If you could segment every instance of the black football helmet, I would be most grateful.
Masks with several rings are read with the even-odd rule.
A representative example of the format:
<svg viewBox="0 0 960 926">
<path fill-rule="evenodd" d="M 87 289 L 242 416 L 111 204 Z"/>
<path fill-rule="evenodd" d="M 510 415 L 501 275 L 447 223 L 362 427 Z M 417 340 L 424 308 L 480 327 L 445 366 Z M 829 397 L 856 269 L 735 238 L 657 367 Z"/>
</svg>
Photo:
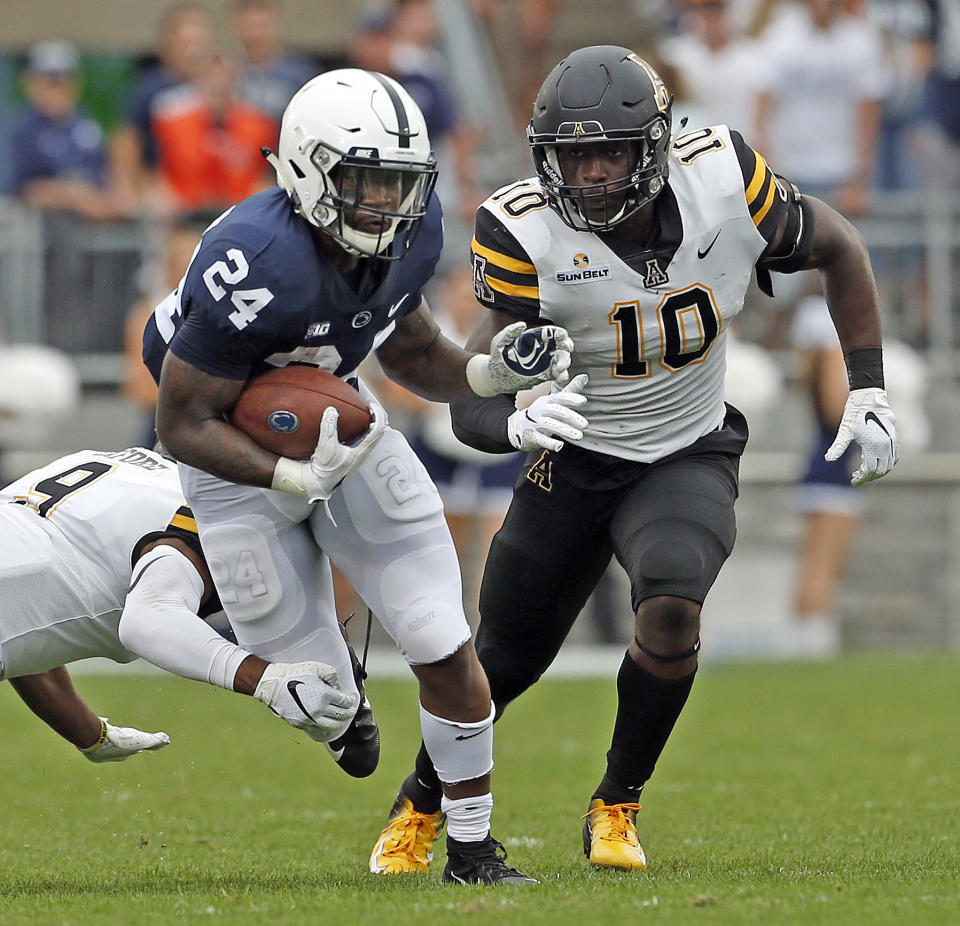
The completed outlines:
<svg viewBox="0 0 960 926">
<path fill-rule="evenodd" d="M 606 231 L 622 222 L 659 194 L 668 179 L 672 97 L 654 68 L 627 48 L 607 45 L 585 47 L 571 53 L 552 70 L 539 91 L 527 132 L 541 184 L 550 204 L 568 226 L 577 230 Z M 586 144 L 601 141 L 628 141 L 633 165 L 627 179 L 588 186 L 574 186 L 564 181 L 558 157 L 558 146 Z M 582 206 L 602 200 L 604 208 L 586 210 Z"/>
</svg>

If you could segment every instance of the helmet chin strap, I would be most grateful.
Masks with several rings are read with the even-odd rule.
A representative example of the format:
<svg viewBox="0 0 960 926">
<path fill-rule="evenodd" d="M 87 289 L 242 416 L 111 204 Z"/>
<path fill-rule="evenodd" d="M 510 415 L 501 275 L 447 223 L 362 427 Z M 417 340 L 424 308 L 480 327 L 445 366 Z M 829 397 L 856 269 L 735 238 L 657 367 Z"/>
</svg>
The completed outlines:
<svg viewBox="0 0 960 926">
<path fill-rule="evenodd" d="M 395 237 L 395 228 L 392 227 L 376 235 L 358 231 L 344 221 L 340 237 L 336 239 L 341 246 L 350 253 L 362 257 L 376 256 L 388 248 Z M 369 248 L 365 250 L 359 246 L 363 244 L 368 244 Z"/>
<path fill-rule="evenodd" d="M 627 205 L 626 199 L 616 214 L 602 222 L 594 222 L 577 207 L 577 211 L 580 213 L 581 217 L 588 226 L 594 227 L 605 228 L 610 225 L 614 224 L 620 220 Z"/>
</svg>

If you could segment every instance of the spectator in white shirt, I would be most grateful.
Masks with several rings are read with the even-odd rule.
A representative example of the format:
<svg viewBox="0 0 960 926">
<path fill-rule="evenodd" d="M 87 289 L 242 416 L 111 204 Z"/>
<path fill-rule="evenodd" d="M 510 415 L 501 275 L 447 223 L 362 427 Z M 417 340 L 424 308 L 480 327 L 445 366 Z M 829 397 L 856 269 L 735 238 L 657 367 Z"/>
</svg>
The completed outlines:
<svg viewBox="0 0 960 926">
<path fill-rule="evenodd" d="M 765 32 L 762 42 L 771 81 L 759 101 L 757 147 L 805 192 L 829 202 L 833 207 L 848 215 L 861 214 L 868 204 L 882 103 L 888 88 L 886 63 L 878 33 L 863 17 L 849 14 L 846 0 L 805 0 L 789 15 L 782 16 Z"/>
</svg>

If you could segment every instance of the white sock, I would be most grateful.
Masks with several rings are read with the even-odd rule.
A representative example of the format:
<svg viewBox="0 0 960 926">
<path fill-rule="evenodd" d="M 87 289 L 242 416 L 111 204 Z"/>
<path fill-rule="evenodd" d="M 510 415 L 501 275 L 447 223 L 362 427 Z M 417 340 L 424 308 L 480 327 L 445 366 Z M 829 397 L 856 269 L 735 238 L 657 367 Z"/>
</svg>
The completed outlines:
<svg viewBox="0 0 960 926">
<path fill-rule="evenodd" d="M 440 806 L 447 818 L 447 836 L 461 842 L 478 842 L 486 839 L 490 831 L 490 820 L 494 803 L 492 793 L 489 792 L 483 795 L 459 799 L 450 799 L 443 795 Z"/>
</svg>

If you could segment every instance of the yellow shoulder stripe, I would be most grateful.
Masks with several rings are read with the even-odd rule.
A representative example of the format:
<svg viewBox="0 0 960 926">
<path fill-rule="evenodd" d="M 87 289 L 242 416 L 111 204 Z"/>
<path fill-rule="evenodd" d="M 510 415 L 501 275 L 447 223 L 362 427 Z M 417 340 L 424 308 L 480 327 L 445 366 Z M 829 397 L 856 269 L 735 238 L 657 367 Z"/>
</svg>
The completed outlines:
<svg viewBox="0 0 960 926">
<path fill-rule="evenodd" d="M 508 256 L 481 245 L 474 236 L 471 243 L 471 247 L 474 252 L 500 268 L 511 272 L 523 274 L 536 274 L 536 267 L 531 263 L 522 261 Z"/>
<path fill-rule="evenodd" d="M 756 227 L 759 227 L 762 221 L 771 207 L 777 191 L 777 184 L 771 179 L 768 194 L 762 207 L 753 217 L 753 221 Z"/>
<path fill-rule="evenodd" d="M 198 530 L 195 518 L 186 516 L 178 512 L 170 522 L 170 526 L 182 529 L 194 533 L 198 533 Z"/>
<path fill-rule="evenodd" d="M 754 151 L 756 159 L 756 166 L 755 171 L 750 183 L 746 189 L 745 194 L 748 205 L 752 205 L 760 192 L 768 172 L 768 169 L 763 158 L 758 152 Z"/>
<path fill-rule="evenodd" d="M 488 285 L 494 290 L 503 294 L 536 300 L 539 300 L 539 290 L 538 286 L 525 286 L 508 283 L 497 279 L 486 273 L 485 278 Z"/>
</svg>

